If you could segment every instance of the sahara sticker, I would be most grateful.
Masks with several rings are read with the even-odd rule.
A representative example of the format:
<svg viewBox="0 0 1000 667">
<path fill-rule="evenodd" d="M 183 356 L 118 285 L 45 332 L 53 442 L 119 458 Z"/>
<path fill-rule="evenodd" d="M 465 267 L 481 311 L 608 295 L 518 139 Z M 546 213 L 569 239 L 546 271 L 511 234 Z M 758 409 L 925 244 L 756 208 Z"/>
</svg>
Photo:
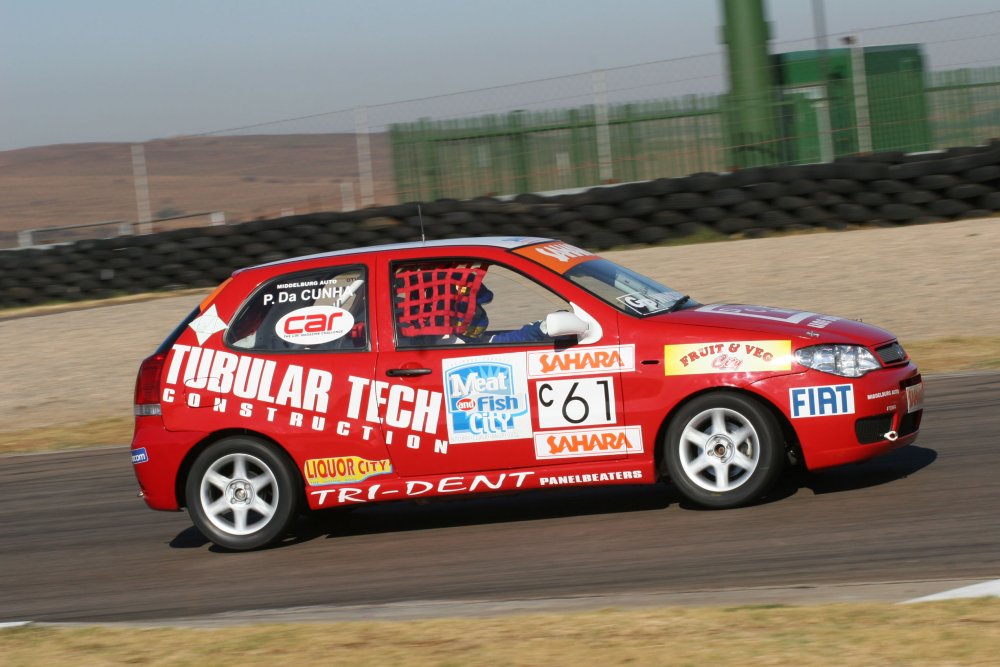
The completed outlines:
<svg viewBox="0 0 1000 667">
<path fill-rule="evenodd" d="M 766 340 L 762 341 L 744 341 L 697 343 L 664 346 L 665 361 L 664 371 L 666 376 L 723 373 L 773 371 L 791 370 L 791 344 L 790 340 Z"/>
<path fill-rule="evenodd" d="M 579 263 L 597 258 L 594 254 L 563 242 L 551 242 L 529 246 L 515 250 L 514 252 L 530 259 L 560 274 L 564 273 Z"/>
<path fill-rule="evenodd" d="M 529 352 L 527 358 L 529 378 L 540 378 L 560 376 L 582 375 L 611 372 L 635 371 L 635 345 L 630 345 L 582 348 L 559 352 L 553 351 Z"/>
<path fill-rule="evenodd" d="M 450 444 L 528 438 L 532 435 L 524 352 L 446 359 L 442 361 L 449 439 Z"/>
<path fill-rule="evenodd" d="M 536 458 L 540 460 L 550 459 L 633 454 L 643 453 L 641 430 L 638 426 L 623 427 L 594 430 L 557 431 L 548 433 L 539 433 L 534 436 Z"/>
</svg>

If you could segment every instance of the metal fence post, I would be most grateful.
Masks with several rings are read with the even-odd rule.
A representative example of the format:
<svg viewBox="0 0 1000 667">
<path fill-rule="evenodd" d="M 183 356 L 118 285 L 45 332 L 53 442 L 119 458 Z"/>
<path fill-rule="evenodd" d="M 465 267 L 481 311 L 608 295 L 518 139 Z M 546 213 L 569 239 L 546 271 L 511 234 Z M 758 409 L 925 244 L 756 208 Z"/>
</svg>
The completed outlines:
<svg viewBox="0 0 1000 667">
<path fill-rule="evenodd" d="M 131 149 L 134 184 L 137 205 L 138 229 L 138 234 L 144 234 L 152 232 L 150 200 L 146 164 L 143 144 L 133 144 Z"/>
<path fill-rule="evenodd" d="M 858 148 L 859 153 L 872 153 L 872 139 L 867 84 L 866 68 L 864 50 L 861 34 L 859 31 L 851 47 L 851 64 L 853 72 L 855 112 L 857 126 Z"/>
<path fill-rule="evenodd" d="M 358 169 L 360 185 L 362 208 L 374 205 L 373 170 L 371 154 L 367 107 L 363 106 L 355 108 L 355 127 L 358 161 Z"/>
<path fill-rule="evenodd" d="M 610 182 L 614 179 L 611 148 L 606 79 L 606 74 L 604 70 L 597 70 L 592 73 L 593 92 L 595 103 L 595 120 L 597 139 L 599 174 L 599 182 L 604 183 Z"/>
</svg>

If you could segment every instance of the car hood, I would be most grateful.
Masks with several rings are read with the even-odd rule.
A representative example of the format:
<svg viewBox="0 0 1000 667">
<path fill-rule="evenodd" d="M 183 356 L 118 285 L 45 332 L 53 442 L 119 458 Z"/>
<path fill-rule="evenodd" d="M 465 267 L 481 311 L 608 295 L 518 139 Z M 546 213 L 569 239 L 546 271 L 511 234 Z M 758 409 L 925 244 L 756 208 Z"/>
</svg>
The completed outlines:
<svg viewBox="0 0 1000 667">
<path fill-rule="evenodd" d="M 844 343 L 876 346 L 892 341 L 895 337 L 888 331 L 857 321 L 811 312 L 764 306 L 741 304 L 709 304 L 654 316 L 646 319 L 674 325 L 691 325 L 759 332 L 767 335 L 809 341 L 805 344 L 828 343 Z"/>
</svg>

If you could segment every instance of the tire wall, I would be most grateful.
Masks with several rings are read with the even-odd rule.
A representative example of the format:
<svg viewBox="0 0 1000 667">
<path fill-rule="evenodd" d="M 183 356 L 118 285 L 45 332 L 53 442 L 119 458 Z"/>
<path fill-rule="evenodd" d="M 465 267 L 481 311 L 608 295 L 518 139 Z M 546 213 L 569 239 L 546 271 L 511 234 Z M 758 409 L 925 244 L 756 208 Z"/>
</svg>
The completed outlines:
<svg viewBox="0 0 1000 667">
<path fill-rule="evenodd" d="M 728 236 L 760 236 L 769 230 L 842 229 L 856 225 L 892 226 L 991 216 L 1000 210 L 1000 140 L 988 145 L 923 154 L 884 153 L 810 165 L 751 168 L 730 174 L 700 173 L 684 177 L 594 188 L 584 192 L 550 196 L 522 194 L 509 201 L 483 198 L 462 201 L 441 200 L 420 205 L 427 240 L 489 235 L 553 237 L 594 250 L 631 245 L 650 245 L 711 231 Z M 318 213 L 221 226 L 181 229 L 156 234 L 83 241 L 46 248 L 0 251 L 0 308 L 181 288 L 215 286 L 238 268 L 300 255 L 364 246 L 420 240 L 421 232 L 416 202 L 349 212 Z"/>
</svg>

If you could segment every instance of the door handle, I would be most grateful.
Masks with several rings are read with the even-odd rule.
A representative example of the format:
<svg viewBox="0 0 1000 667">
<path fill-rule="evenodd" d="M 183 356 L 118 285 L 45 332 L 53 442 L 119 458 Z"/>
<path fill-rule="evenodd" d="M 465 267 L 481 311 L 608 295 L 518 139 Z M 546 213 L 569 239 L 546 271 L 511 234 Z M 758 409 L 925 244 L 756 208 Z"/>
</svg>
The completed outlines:
<svg viewBox="0 0 1000 667">
<path fill-rule="evenodd" d="M 429 375 L 433 370 L 429 368 L 395 368 L 386 370 L 386 375 L 392 377 L 407 377 Z"/>
</svg>

